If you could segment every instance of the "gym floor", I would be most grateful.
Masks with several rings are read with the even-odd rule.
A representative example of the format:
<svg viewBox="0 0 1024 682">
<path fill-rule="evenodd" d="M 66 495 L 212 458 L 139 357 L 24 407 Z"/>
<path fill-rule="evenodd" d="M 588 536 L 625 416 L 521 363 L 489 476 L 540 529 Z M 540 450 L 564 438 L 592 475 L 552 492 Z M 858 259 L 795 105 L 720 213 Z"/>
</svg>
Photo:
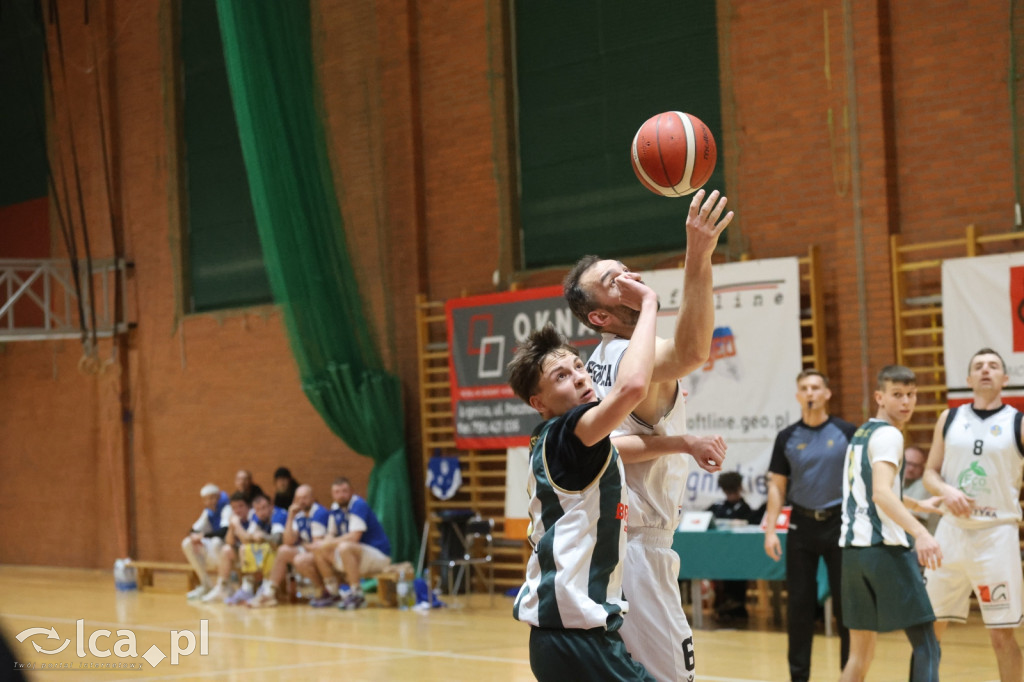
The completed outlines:
<svg viewBox="0 0 1024 682">
<path fill-rule="evenodd" d="M 355 612 L 311 608 L 302 603 L 261 610 L 186 602 L 183 587 L 169 581 L 172 592 L 115 592 L 111 572 L 49 568 L 0 566 L 0 627 L 17 663 L 34 667 L 24 673 L 28 680 L 67 680 L 67 670 L 76 670 L 73 680 L 235 680 L 253 682 L 279 680 L 416 681 L 532 681 L 528 660 L 528 628 L 511 618 L 511 598 L 496 596 L 492 607 L 486 595 L 472 595 L 469 604 L 423 613 L 377 607 L 373 598 L 370 607 Z M 696 635 L 698 679 L 713 682 L 775 682 L 788 679 L 785 634 L 770 625 L 770 614 L 756 612 L 742 629 L 700 630 Z M 999 680 L 994 657 L 979 616 L 973 612 L 967 626 L 950 626 L 943 648 L 941 677 L 944 682 L 986 682 Z M 904 682 L 907 677 L 910 649 L 902 633 L 881 634 L 869 679 L 873 682 Z M 838 679 L 839 639 L 820 636 L 815 639 L 812 680 Z M 141 657 L 153 647 L 166 657 L 153 667 Z M 137 658 L 120 657 L 135 639 Z M 202 653 L 204 619 L 206 623 L 206 654 Z M 196 644 L 188 654 L 190 633 Z M 84 620 L 79 638 L 77 620 Z M 134 669 L 114 668 L 134 664 Z"/>
</svg>

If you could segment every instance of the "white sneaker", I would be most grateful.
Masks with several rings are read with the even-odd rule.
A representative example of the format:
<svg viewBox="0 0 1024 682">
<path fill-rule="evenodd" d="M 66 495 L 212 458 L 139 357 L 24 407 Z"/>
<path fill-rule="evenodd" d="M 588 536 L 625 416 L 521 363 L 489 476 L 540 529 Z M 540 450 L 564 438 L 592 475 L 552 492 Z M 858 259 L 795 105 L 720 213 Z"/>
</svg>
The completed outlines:
<svg viewBox="0 0 1024 682">
<path fill-rule="evenodd" d="M 202 584 L 197 587 L 186 594 L 186 598 L 189 600 L 194 600 L 202 598 L 210 589 L 208 586 Z"/>
<path fill-rule="evenodd" d="M 223 583 L 219 583 L 201 598 L 201 602 L 206 603 L 220 602 L 227 598 L 230 594 L 228 588 Z"/>
<path fill-rule="evenodd" d="M 272 607 L 277 606 L 278 603 L 274 592 L 268 592 L 261 589 L 252 599 L 247 602 L 249 607 L 254 608 Z"/>
</svg>

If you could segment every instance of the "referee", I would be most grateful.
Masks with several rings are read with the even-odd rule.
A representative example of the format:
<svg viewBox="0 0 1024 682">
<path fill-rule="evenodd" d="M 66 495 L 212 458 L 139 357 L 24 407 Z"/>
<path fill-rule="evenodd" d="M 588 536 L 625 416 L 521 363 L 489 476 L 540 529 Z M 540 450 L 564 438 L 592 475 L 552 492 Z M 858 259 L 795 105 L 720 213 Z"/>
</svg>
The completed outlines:
<svg viewBox="0 0 1024 682">
<path fill-rule="evenodd" d="M 841 621 L 841 554 L 839 543 L 841 521 L 842 479 L 846 450 L 856 429 L 855 425 L 828 414 L 827 404 L 831 394 L 827 377 L 817 370 L 809 369 L 798 374 L 796 396 L 801 408 L 801 419 L 782 430 L 776 439 L 769 468 L 770 474 L 766 512 L 765 550 L 767 555 L 778 562 L 783 552 L 773 523 L 787 498 L 792 510 L 786 550 L 788 658 L 791 682 L 807 682 L 810 675 L 811 654 L 818 598 L 817 577 L 819 557 L 825 560 L 841 643 L 841 667 L 845 665 L 849 651 L 849 632 Z"/>
</svg>

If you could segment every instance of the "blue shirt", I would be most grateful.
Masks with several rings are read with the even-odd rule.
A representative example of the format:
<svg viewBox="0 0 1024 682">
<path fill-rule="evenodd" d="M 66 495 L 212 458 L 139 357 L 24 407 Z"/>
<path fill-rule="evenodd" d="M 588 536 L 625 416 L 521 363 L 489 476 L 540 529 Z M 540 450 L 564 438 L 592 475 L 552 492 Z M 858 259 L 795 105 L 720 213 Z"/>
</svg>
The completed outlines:
<svg viewBox="0 0 1024 682">
<path fill-rule="evenodd" d="M 354 494 L 345 508 L 340 508 L 332 505 L 330 516 L 331 529 L 337 529 L 337 535 L 343 535 L 351 531 L 362 531 L 360 542 L 374 547 L 386 555 L 390 556 L 391 552 L 390 542 L 382 526 L 366 500 Z"/>
<path fill-rule="evenodd" d="M 843 497 L 843 472 L 847 448 L 856 428 L 853 424 L 831 415 L 826 421 L 817 426 L 809 426 L 801 420 L 787 427 L 778 434 L 773 451 L 769 471 L 788 477 L 787 498 L 791 503 L 808 509 L 819 510 L 841 504 Z"/>
</svg>

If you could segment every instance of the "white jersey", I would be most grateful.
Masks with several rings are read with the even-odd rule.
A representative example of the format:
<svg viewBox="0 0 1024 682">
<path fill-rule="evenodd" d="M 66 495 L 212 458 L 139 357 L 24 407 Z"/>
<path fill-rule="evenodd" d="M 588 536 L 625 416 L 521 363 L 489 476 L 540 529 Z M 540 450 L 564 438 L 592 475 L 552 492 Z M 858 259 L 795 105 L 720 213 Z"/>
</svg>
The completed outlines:
<svg viewBox="0 0 1024 682">
<path fill-rule="evenodd" d="M 893 478 L 892 491 L 898 499 L 902 499 L 903 435 L 896 427 L 883 420 L 873 418 L 857 429 L 848 447 L 843 486 L 842 521 L 839 543 L 841 547 L 865 547 L 883 544 L 910 547 L 910 539 L 905 530 L 873 502 L 873 464 L 882 461 L 892 463 L 899 473 Z"/>
<path fill-rule="evenodd" d="M 678 453 L 638 463 L 624 463 L 629 499 L 630 529 L 646 527 L 676 530 L 681 518 L 689 460 L 689 455 Z M 592 378 L 595 392 L 602 400 L 610 392 L 623 354 L 628 346 L 629 340 L 610 334 L 603 334 L 602 339 L 586 363 L 587 369 Z M 610 435 L 614 437 L 622 435 L 681 435 L 685 433 L 685 401 L 683 389 L 677 380 L 676 399 L 671 409 L 657 424 L 651 425 L 632 414 Z"/>
<path fill-rule="evenodd" d="M 989 527 L 1001 524 L 1016 524 L 1021 520 L 1020 493 L 1024 468 L 1024 458 L 1020 446 L 1021 413 L 1008 405 L 982 420 L 970 404 L 951 409 L 944 426 L 945 448 L 941 474 L 944 481 L 955 487 L 974 500 L 971 516 L 967 519 L 946 513 L 943 523 L 951 523 L 965 529 Z"/>
</svg>

